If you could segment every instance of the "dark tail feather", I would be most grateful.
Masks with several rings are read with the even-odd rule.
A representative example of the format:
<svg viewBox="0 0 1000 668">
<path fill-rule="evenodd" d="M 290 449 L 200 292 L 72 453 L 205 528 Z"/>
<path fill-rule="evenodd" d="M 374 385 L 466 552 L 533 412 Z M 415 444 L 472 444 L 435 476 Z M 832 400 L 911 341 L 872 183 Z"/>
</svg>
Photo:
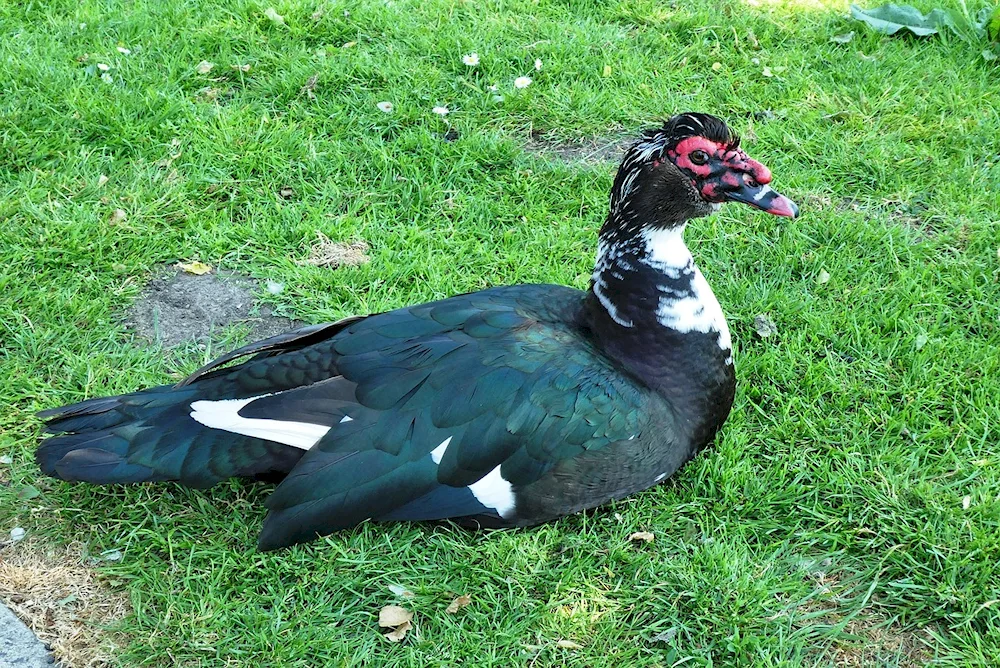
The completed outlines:
<svg viewBox="0 0 1000 668">
<path fill-rule="evenodd" d="M 46 431 L 60 434 L 44 440 L 36 451 L 36 460 L 44 474 L 70 481 L 82 481 L 98 484 L 131 483 L 173 480 L 192 487 L 208 487 L 231 477 L 282 475 L 291 469 L 302 455 L 301 450 L 280 444 L 205 427 L 190 417 L 190 404 L 200 398 L 201 390 L 196 386 L 179 389 L 162 385 L 143 392 L 91 400 L 41 412 L 38 416 L 48 420 Z"/>
</svg>

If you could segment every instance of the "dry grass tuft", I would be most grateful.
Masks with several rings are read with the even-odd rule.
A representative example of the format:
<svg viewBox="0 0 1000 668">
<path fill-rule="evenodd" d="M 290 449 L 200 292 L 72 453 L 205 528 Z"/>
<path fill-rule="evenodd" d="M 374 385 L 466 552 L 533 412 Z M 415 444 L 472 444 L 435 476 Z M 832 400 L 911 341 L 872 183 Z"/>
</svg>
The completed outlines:
<svg viewBox="0 0 1000 668">
<path fill-rule="evenodd" d="M 92 567 L 88 566 L 83 545 L 75 544 L 65 548 L 56 548 L 36 542 L 24 541 L 0 547 L 0 599 L 50 648 L 61 665 L 74 668 L 88 668 L 111 665 L 113 655 L 118 644 L 116 634 L 105 629 L 130 614 L 130 605 L 126 596 L 109 588 Z"/>
<path fill-rule="evenodd" d="M 810 575 L 817 587 L 817 597 L 798 607 L 791 614 L 793 623 L 799 626 L 842 627 L 842 637 L 835 640 L 820 653 L 820 665 L 831 665 L 840 668 L 860 668 L 876 665 L 895 665 L 901 668 L 917 668 L 928 665 L 932 661 L 934 641 L 927 629 L 921 631 L 905 628 L 877 610 L 877 602 L 874 600 L 845 622 L 849 613 L 841 605 L 847 589 L 835 574 L 816 572 Z"/>
<path fill-rule="evenodd" d="M 849 645 L 842 643 L 835 644 L 827 651 L 827 656 L 835 666 L 842 668 L 857 668 L 876 665 L 897 665 L 901 668 L 917 668 L 931 664 L 931 655 L 930 651 L 931 635 L 905 629 L 897 623 L 889 623 L 884 616 L 874 611 L 866 610 L 864 614 L 853 619 L 845 625 L 844 632 L 862 639 L 858 643 Z"/>
<path fill-rule="evenodd" d="M 362 241 L 355 242 L 348 244 L 333 241 L 321 232 L 317 231 L 317 240 L 311 247 L 309 255 L 306 259 L 299 261 L 300 264 L 309 264 L 320 267 L 335 268 L 343 266 L 358 266 L 369 262 L 370 258 L 366 253 L 369 249 L 369 245 Z"/>
<path fill-rule="evenodd" d="M 538 136 L 534 136 L 525 144 L 525 151 L 532 154 L 554 159 L 573 164 L 619 163 L 626 149 L 635 141 L 634 137 L 623 138 L 615 137 L 584 139 L 574 142 L 567 142 L 548 139 Z"/>
</svg>

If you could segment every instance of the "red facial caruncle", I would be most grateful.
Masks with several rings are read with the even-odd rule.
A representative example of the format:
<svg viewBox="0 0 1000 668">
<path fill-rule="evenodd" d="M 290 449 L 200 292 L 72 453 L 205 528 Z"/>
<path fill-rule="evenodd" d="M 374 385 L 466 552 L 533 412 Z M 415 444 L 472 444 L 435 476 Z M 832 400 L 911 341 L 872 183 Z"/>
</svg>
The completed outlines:
<svg viewBox="0 0 1000 668">
<path fill-rule="evenodd" d="M 795 217 L 799 211 L 794 203 L 770 189 L 768 185 L 772 178 L 770 170 L 758 161 L 752 159 L 738 146 L 712 141 L 702 136 L 692 136 L 682 140 L 667 151 L 667 157 L 691 179 L 692 184 L 706 201 L 714 203 L 729 201 L 740 201 L 775 215 Z"/>
</svg>

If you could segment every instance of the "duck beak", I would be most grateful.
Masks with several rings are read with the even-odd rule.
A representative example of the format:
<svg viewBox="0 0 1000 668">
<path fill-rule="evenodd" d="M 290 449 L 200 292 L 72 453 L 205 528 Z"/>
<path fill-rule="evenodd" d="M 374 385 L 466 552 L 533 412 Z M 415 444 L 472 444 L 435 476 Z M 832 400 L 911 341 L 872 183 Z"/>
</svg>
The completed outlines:
<svg viewBox="0 0 1000 668">
<path fill-rule="evenodd" d="M 744 203 L 768 213 L 779 216 L 795 218 L 799 215 L 799 209 L 793 201 L 770 188 L 768 184 L 750 186 L 744 183 L 739 189 L 727 191 L 725 195 L 729 200 Z"/>
</svg>

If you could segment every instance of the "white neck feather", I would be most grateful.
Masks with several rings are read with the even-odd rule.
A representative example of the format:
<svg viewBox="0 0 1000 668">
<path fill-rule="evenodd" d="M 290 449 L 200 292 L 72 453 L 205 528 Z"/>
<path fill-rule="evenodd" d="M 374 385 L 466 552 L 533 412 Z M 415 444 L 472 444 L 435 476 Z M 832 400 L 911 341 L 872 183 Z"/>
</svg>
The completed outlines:
<svg viewBox="0 0 1000 668">
<path fill-rule="evenodd" d="M 629 262 L 636 261 L 651 267 L 673 281 L 679 281 L 685 286 L 682 293 L 662 287 L 655 318 L 663 326 L 684 333 L 690 332 L 713 333 L 718 334 L 718 345 L 725 351 L 731 351 L 731 337 L 722 309 L 707 282 L 695 264 L 683 238 L 684 225 L 673 228 L 644 230 L 639 234 L 640 248 L 630 253 L 623 249 L 601 243 L 594 275 L 594 292 L 611 317 L 623 327 L 634 327 L 633 323 L 622 316 L 614 303 L 605 293 L 607 285 L 603 272 L 611 272 L 614 276 L 630 269 Z M 731 364 L 731 354 L 726 361 Z"/>
</svg>

